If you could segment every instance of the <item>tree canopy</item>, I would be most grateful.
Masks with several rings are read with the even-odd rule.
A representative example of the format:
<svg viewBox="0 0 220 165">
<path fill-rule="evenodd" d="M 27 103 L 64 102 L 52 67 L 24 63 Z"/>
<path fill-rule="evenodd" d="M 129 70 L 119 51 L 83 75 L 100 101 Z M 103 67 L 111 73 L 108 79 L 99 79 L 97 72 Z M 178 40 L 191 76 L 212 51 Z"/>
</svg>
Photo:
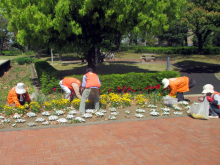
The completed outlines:
<svg viewBox="0 0 220 165">
<path fill-rule="evenodd" d="M 198 53 L 201 54 L 203 45 L 205 42 L 208 36 L 215 30 L 220 27 L 220 1 L 218 0 L 190 0 L 188 4 L 187 2 L 187 6 L 185 16 L 183 19 L 184 22 L 187 22 L 194 33 L 197 37 L 198 41 Z"/>
<path fill-rule="evenodd" d="M 179 19 L 185 4 L 185 0 L 171 0 L 167 1 L 159 0 L 99 0 L 21 0 L 0 0 L 3 15 L 9 20 L 9 29 L 17 33 L 17 40 L 20 44 L 24 45 L 29 43 L 38 45 L 47 44 L 51 44 L 56 45 L 60 43 L 73 42 L 75 46 L 79 46 L 89 57 L 93 56 L 95 48 L 99 47 L 103 40 L 114 40 L 115 35 L 122 35 L 132 31 L 133 33 L 144 32 L 157 34 L 164 30 L 168 30 L 170 24 L 177 19 Z"/>
</svg>

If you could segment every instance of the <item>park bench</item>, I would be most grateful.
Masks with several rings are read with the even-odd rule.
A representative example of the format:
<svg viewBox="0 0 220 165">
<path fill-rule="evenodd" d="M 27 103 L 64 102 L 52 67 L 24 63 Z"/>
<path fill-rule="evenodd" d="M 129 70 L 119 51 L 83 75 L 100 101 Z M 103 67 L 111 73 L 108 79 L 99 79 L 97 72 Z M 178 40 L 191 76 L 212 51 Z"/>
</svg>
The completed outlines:
<svg viewBox="0 0 220 165">
<path fill-rule="evenodd" d="M 141 63 L 143 59 L 145 62 L 150 61 L 155 61 L 155 56 L 152 56 L 156 54 L 154 54 L 141 54 L 140 61 Z"/>
</svg>

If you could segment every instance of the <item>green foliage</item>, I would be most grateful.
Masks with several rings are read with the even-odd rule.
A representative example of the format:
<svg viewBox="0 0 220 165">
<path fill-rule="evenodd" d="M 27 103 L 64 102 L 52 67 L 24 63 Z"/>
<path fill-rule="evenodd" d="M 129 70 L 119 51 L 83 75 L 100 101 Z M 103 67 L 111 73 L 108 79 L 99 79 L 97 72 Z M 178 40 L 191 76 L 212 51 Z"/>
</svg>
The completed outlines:
<svg viewBox="0 0 220 165">
<path fill-rule="evenodd" d="M 145 47 L 141 46 L 143 47 L 136 47 L 134 51 L 136 53 L 149 53 L 166 54 L 181 54 L 188 55 L 197 54 L 198 50 L 198 48 L 196 47 Z M 202 54 L 209 55 L 215 55 L 220 54 L 220 48 L 218 47 L 204 47 L 203 50 Z"/>
<path fill-rule="evenodd" d="M 41 84 L 42 89 L 42 93 L 47 94 L 51 93 L 54 91 L 51 89 L 56 88 L 60 88 L 59 83 L 60 79 L 59 75 L 59 71 L 52 67 L 48 62 L 42 60 L 38 60 L 33 64 L 35 64 L 35 68 L 39 79 Z"/>
<path fill-rule="evenodd" d="M 131 89 L 131 90 L 140 91 L 145 91 L 145 88 L 149 86 L 155 86 L 159 84 L 163 84 L 161 82 L 163 78 L 167 78 L 178 77 L 181 75 L 177 72 L 173 71 L 162 71 L 164 72 L 148 73 L 133 73 L 133 72 L 125 74 L 117 74 L 103 75 L 99 75 L 99 77 L 101 84 L 101 93 L 108 93 L 110 88 L 111 90 L 112 88 L 112 92 L 114 91 L 116 92 L 121 91 L 124 86 L 126 86 L 126 90 L 129 86 Z M 74 77 L 80 80 L 82 79 L 82 76 L 78 75 L 72 75 L 72 77 Z M 120 90 L 118 90 L 118 87 L 120 87 Z"/>
<path fill-rule="evenodd" d="M 18 57 L 16 60 L 16 62 L 20 65 L 29 64 L 35 61 L 34 60 L 33 58 L 25 57 Z"/>
</svg>

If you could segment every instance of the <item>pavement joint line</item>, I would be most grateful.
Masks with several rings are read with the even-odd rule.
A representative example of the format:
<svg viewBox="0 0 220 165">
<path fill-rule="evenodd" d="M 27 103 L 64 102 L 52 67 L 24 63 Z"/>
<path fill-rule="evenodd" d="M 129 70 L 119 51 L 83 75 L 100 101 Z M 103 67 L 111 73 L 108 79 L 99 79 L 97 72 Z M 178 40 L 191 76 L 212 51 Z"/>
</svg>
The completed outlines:
<svg viewBox="0 0 220 165">
<path fill-rule="evenodd" d="M 95 125 L 105 124 L 114 123 L 128 122 L 135 121 L 153 120 L 163 119 L 174 118 L 188 117 L 186 116 L 190 117 L 190 116 L 186 114 L 184 115 L 168 116 L 162 116 L 154 117 L 144 118 L 130 119 L 114 120 L 104 121 L 83 123 L 72 124 L 56 125 L 41 126 L 31 127 L 16 128 L 8 129 L 4 129 L 0 130 L 0 132 L 6 132 L 15 131 L 32 130 L 46 129 L 51 128 L 67 127 L 78 126 Z"/>
<path fill-rule="evenodd" d="M 215 74 L 214 74 L 217 79 L 220 80 L 220 78 L 216 72 Z"/>
</svg>

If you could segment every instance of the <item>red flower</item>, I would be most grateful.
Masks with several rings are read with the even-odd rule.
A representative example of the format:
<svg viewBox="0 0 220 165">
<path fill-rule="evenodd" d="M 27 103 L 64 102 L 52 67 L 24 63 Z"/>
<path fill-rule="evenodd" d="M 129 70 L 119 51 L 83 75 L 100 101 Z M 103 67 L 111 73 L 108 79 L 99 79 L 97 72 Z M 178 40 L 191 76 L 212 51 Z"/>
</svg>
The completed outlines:
<svg viewBox="0 0 220 165">
<path fill-rule="evenodd" d="M 142 90 L 141 93 L 143 93 Z"/>
<path fill-rule="evenodd" d="M 131 90 L 134 92 L 135 92 L 135 90 Z"/>
<path fill-rule="evenodd" d="M 138 91 L 140 89 L 138 85 Z"/>
<path fill-rule="evenodd" d="M 127 90 L 130 91 L 131 89 L 129 86 Z"/>
<path fill-rule="evenodd" d="M 145 86 L 145 90 L 148 90 L 147 86 L 146 88 Z"/>
<path fill-rule="evenodd" d="M 150 86 L 147 87 L 150 89 L 152 89 L 152 87 Z"/>
<path fill-rule="evenodd" d="M 110 88 L 109 91 L 110 92 L 113 90 Z"/>
<path fill-rule="evenodd" d="M 126 86 L 123 86 L 123 90 L 125 90 Z"/>
<path fill-rule="evenodd" d="M 120 90 L 120 87 L 117 87 L 118 90 Z"/>
<path fill-rule="evenodd" d="M 126 94 L 128 92 L 123 92 Z"/>
<path fill-rule="evenodd" d="M 73 89 L 72 94 L 72 95 L 76 93 L 75 92 Z"/>
<path fill-rule="evenodd" d="M 124 89 L 122 89 L 122 92 L 124 92 Z"/>
<path fill-rule="evenodd" d="M 99 89 L 99 94 L 101 91 L 101 89 Z"/>
<path fill-rule="evenodd" d="M 54 91 L 56 91 L 56 88 L 51 89 Z"/>
</svg>

